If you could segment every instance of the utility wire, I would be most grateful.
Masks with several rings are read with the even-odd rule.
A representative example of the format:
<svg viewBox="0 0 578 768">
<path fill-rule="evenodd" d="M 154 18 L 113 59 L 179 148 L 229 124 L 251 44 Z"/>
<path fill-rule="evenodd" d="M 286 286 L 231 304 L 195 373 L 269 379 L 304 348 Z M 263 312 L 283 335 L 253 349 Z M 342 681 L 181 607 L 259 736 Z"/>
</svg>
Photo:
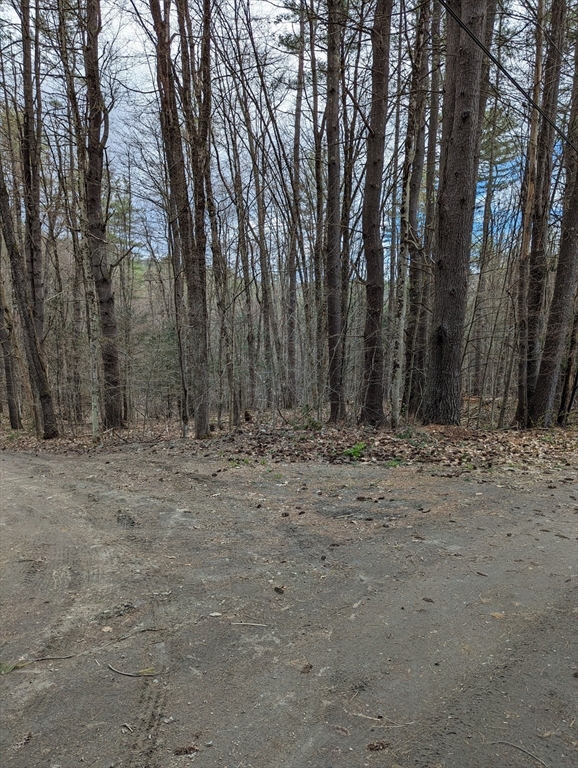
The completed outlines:
<svg viewBox="0 0 578 768">
<path fill-rule="evenodd" d="M 440 4 L 444 7 L 446 11 L 471 38 L 523 96 L 526 100 L 534 109 L 538 111 L 543 118 L 555 131 L 574 151 L 578 153 L 578 149 L 568 136 L 553 122 L 539 105 L 531 98 L 517 81 L 474 33 L 461 19 L 448 4 L 445 0 L 439 0 Z"/>
</svg>

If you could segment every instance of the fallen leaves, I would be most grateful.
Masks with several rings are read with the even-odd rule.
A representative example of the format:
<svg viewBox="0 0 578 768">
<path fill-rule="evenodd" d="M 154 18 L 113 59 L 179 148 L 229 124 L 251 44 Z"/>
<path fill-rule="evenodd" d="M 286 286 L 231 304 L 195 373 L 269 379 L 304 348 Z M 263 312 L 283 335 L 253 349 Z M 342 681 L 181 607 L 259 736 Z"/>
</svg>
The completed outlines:
<svg viewBox="0 0 578 768">
<path fill-rule="evenodd" d="M 91 436 L 65 437 L 49 441 L 39 440 L 30 435 L 0 435 L 0 445 L 12 449 L 66 454 L 70 453 L 94 455 L 117 448 L 123 451 L 132 449 L 131 443 L 149 445 L 154 453 L 170 449 L 173 456 L 180 452 L 230 460 L 237 466 L 267 460 L 275 463 L 283 461 L 298 462 L 320 460 L 335 463 L 355 463 L 381 462 L 393 468 L 402 463 L 433 463 L 453 470 L 451 476 L 476 469 L 497 466 L 508 466 L 525 470 L 568 463 L 578 450 L 578 437 L 576 428 L 561 430 L 473 430 L 462 427 L 410 426 L 395 432 L 384 429 L 378 431 L 361 427 L 320 427 L 314 430 L 300 428 L 300 424 L 287 421 L 282 429 L 275 423 L 255 420 L 233 433 L 215 432 L 215 437 L 203 442 L 179 438 L 180 428 L 179 423 L 154 425 L 143 435 L 142 429 L 124 430 L 122 436 L 114 431 L 106 434 L 100 446 L 93 445 Z M 347 455 L 352 446 L 364 444 L 363 455 L 354 458 Z"/>
</svg>

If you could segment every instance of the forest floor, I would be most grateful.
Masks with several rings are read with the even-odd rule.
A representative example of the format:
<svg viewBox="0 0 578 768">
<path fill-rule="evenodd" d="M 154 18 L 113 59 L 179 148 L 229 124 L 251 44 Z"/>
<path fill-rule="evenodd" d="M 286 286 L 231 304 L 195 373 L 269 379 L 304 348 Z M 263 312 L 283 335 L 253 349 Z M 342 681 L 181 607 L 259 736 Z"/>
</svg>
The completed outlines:
<svg viewBox="0 0 578 768">
<path fill-rule="evenodd" d="M 45 443 L 3 434 L 0 455 L 1 509 L 0 561 L 2 626 L 0 642 L 1 754 L 3 768 L 378 768 L 570 768 L 576 765 L 577 600 L 578 431 L 474 432 L 456 428 L 416 428 L 397 433 L 345 430 L 297 431 L 248 423 L 240 433 L 196 441 L 155 434 L 110 434 L 104 446 L 91 446 L 88 438 Z"/>
</svg>

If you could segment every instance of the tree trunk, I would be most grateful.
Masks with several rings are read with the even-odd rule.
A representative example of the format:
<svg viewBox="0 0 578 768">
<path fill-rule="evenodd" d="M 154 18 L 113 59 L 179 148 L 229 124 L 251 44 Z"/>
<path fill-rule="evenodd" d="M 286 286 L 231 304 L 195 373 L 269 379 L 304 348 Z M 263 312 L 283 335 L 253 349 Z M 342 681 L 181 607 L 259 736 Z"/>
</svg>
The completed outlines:
<svg viewBox="0 0 578 768">
<path fill-rule="evenodd" d="M 412 93 L 418 90 L 414 98 L 416 142 L 415 151 L 409 182 L 407 249 L 409 260 L 409 281 L 405 363 L 405 381 L 403 401 L 408 415 L 415 415 L 423 397 L 424 353 L 424 344 L 421 332 L 425 310 L 425 291 L 427 283 L 428 273 L 425 249 L 425 232 L 420 239 L 418 228 L 418 210 L 425 159 L 426 127 L 425 113 L 429 64 L 427 54 L 427 35 L 430 13 L 430 2 L 425 2 L 421 8 L 418 23 L 418 34 L 421 39 L 416 40 L 416 56 L 421 57 L 420 70 L 414 69 L 414 78 L 417 72 L 418 79 L 412 87 Z"/>
<path fill-rule="evenodd" d="M 100 83 L 99 58 L 99 36 L 101 28 L 100 0 L 86 0 L 86 33 L 84 51 L 87 105 L 87 142 L 86 146 L 87 158 L 84 180 L 85 188 L 86 221 L 89 256 L 98 299 L 100 326 L 102 338 L 102 355 L 104 394 L 104 428 L 123 427 L 122 398 L 114 291 L 109 263 L 106 224 L 102 206 L 103 176 L 103 164 L 108 135 L 108 118 Z"/>
<path fill-rule="evenodd" d="M 39 11 L 36 3 L 33 33 L 30 15 L 30 0 L 21 0 L 21 24 L 23 47 L 23 91 L 24 105 L 21 135 L 21 151 L 24 187 L 25 221 L 25 236 L 24 247 L 26 261 L 30 302 L 39 341 L 42 348 L 44 333 L 44 277 L 41 235 L 40 204 L 40 157 L 42 112 L 39 71 Z M 32 39 L 34 35 L 34 46 Z"/>
<path fill-rule="evenodd" d="M 299 13 L 299 42 L 293 144 L 292 172 L 291 176 L 292 194 L 291 227 L 287 266 L 288 278 L 287 319 L 287 391 L 285 401 L 285 406 L 291 409 L 295 407 L 297 398 L 296 341 L 297 299 L 297 259 L 301 228 L 301 174 L 300 170 L 301 138 L 301 123 L 304 83 L 305 25 L 305 11 L 304 0 L 300 0 Z"/>
<path fill-rule="evenodd" d="M 557 418 L 557 422 L 559 426 L 567 426 L 569 414 L 572 409 L 578 386 L 578 311 L 575 311 L 570 343 L 568 355 L 566 361 L 566 367 L 561 396 L 561 400 Z"/>
<path fill-rule="evenodd" d="M 185 263 L 187 277 L 192 336 L 193 403 L 195 415 L 195 438 L 205 438 L 209 433 L 209 378 L 208 317 L 206 287 L 206 253 L 207 239 L 205 226 L 206 206 L 206 178 L 209 171 L 209 145 L 211 106 L 211 86 L 210 75 L 211 53 L 211 0 L 203 0 L 199 71 L 196 75 L 196 87 L 197 109 L 196 132 L 190 133 L 191 143 L 191 163 L 193 180 L 194 222 L 193 250 Z M 188 6 L 181 0 L 177 1 L 178 20 L 185 19 L 188 30 L 189 42 L 182 34 L 181 41 L 181 51 L 187 50 L 187 43 L 192 44 L 192 34 Z M 185 119 L 190 129 L 194 121 L 189 102 L 184 101 Z"/>
<path fill-rule="evenodd" d="M 243 191 L 239 154 L 236 139 L 233 134 L 232 138 L 233 158 L 233 188 L 237 221 L 238 243 L 238 252 L 241 263 L 244 303 L 244 317 L 246 332 L 248 379 L 248 392 L 244 404 L 249 408 L 254 408 L 256 401 L 256 349 L 253 319 L 253 302 L 251 286 L 253 282 L 248 240 L 247 236 L 248 216 Z M 242 402 L 240 408 L 244 408 Z"/>
<path fill-rule="evenodd" d="M 327 98 L 326 107 L 327 139 L 327 209 L 326 266 L 327 306 L 327 329 L 329 364 L 329 384 L 330 422 L 337 422 L 345 416 L 345 406 L 342 384 L 342 366 L 343 344 L 342 332 L 340 238 L 341 226 L 340 203 L 340 137 L 339 116 L 341 12 L 340 0 L 327 0 L 328 13 L 327 72 Z"/>
<path fill-rule="evenodd" d="M 411 370 L 411 385 L 407 406 L 409 415 L 422 417 L 425 405 L 426 378 L 428 363 L 428 341 L 431 323 L 431 314 L 433 287 L 433 274 L 432 270 L 435 239 L 437 152 L 439 122 L 440 60 L 440 4 L 434 1 L 431 25 L 431 93 L 429 103 L 429 115 L 427 135 L 427 146 L 425 192 L 424 244 L 421 263 L 422 270 L 419 297 L 419 312 L 416 319 L 415 340 Z"/>
<path fill-rule="evenodd" d="M 547 427 L 551 425 L 558 382 L 572 316 L 572 304 L 578 276 L 578 157 L 576 151 L 567 144 L 564 148 L 564 162 L 566 173 L 566 185 L 559 252 L 554 291 L 550 307 L 545 342 L 534 396 L 529 405 L 529 423 L 534 426 L 539 425 Z M 568 134 L 575 147 L 578 145 L 578 44 L 575 50 L 575 65 L 571 114 L 569 123 Z"/>
<path fill-rule="evenodd" d="M 16 373 L 14 363 L 14 347 L 12 337 L 12 323 L 9 310 L 5 299 L 4 288 L 2 280 L 0 278 L 0 345 L 2 350 L 5 378 L 6 392 L 10 424 L 11 430 L 21 430 L 23 427 L 18 403 L 16 381 Z"/>
<path fill-rule="evenodd" d="M 414 51 L 412 59 L 412 74 L 410 88 L 402 180 L 400 215 L 400 249 L 398 269 L 398 291 L 395 321 L 396 331 L 393 354 L 391 406 L 391 423 L 393 430 L 398 427 L 401 412 L 402 394 L 402 383 L 407 372 L 410 383 L 420 308 L 423 277 L 423 252 L 418 235 L 418 208 L 425 155 L 425 106 L 426 98 L 425 81 L 427 77 L 426 37 L 429 18 L 429 2 L 424 2 L 419 11 Z M 405 289 L 409 268 L 409 290 Z"/>
<path fill-rule="evenodd" d="M 520 425 L 526 425 L 528 416 L 528 382 L 527 378 L 528 358 L 528 307 L 527 303 L 528 293 L 529 265 L 532 225 L 532 214 L 536 192 L 537 154 L 537 142 L 539 122 L 539 112 L 534 109 L 531 113 L 528 145 L 522 190 L 523 196 L 521 238 L 517 286 L 517 313 L 518 373 L 517 404 L 515 422 Z M 535 103 L 539 103 L 542 77 L 542 53 L 543 31 L 543 0 L 538 0 L 536 15 L 537 20 L 535 30 L 535 56 L 532 97 Z"/>
<path fill-rule="evenodd" d="M 227 276 L 227 266 L 220 242 L 217 211 L 213 193 L 211 176 L 209 167 L 206 168 L 206 176 L 207 208 L 209 216 L 211 236 L 211 247 L 213 259 L 213 269 L 217 306 L 220 316 L 221 329 L 220 336 L 220 353 L 224 348 L 225 370 L 229 392 L 229 428 L 238 427 L 240 420 L 240 406 L 234 377 L 233 346 L 232 335 L 229 325 L 230 321 L 227 312 L 229 300 L 229 294 Z"/>
<path fill-rule="evenodd" d="M 39 401 L 43 425 L 38 425 L 44 439 L 52 439 L 58 436 L 58 430 L 56 416 L 45 364 L 43 358 L 32 311 L 28 299 L 24 274 L 24 263 L 16 240 L 10 207 L 9 198 L 2 167 L 0 162 L 0 218 L 4 240 L 7 248 L 11 267 L 12 283 L 21 320 L 29 375 L 32 389 L 37 396 Z"/>
<path fill-rule="evenodd" d="M 435 253 L 435 287 L 425 417 L 425 423 L 459 424 L 461 413 L 461 380 L 462 346 L 466 310 L 471 237 L 475 202 L 477 155 L 480 131 L 480 97 L 483 68 L 482 51 L 453 18 L 447 17 L 446 77 L 442 115 L 443 123 L 438 202 L 438 229 Z M 488 0 L 455 0 L 450 4 L 454 11 L 479 39 L 485 39 Z"/>
<path fill-rule="evenodd" d="M 169 8 L 165 7 L 166 16 L 162 16 L 159 0 L 149 0 L 155 35 L 157 78 L 161 107 L 161 128 L 172 196 L 175 206 L 187 291 L 189 319 L 195 338 L 193 349 L 193 403 L 195 419 L 195 434 L 197 438 L 204 437 L 209 433 L 208 410 L 209 393 L 208 384 L 208 356 L 204 241 L 200 245 L 195 240 L 195 233 L 188 191 L 185 163 L 179 120 L 174 73 L 170 47 L 171 39 L 169 20 Z M 201 218 L 200 208 L 205 209 L 198 198 L 196 202 L 197 217 Z M 204 201 L 204 180 L 202 175 L 200 181 Z M 204 234 L 204 223 L 198 227 L 200 234 Z M 204 55 L 208 55 L 208 48 Z"/>
<path fill-rule="evenodd" d="M 382 325 L 384 296 L 384 256 L 381 232 L 381 198 L 382 194 L 386 120 L 388 100 L 389 62 L 392 0 L 378 0 L 371 34 L 372 44 L 372 66 L 370 122 L 367 138 L 367 154 L 362 214 L 363 249 L 366 266 L 366 310 L 364 336 L 364 389 L 361 422 L 372 426 L 381 426 L 385 419 L 383 410 L 384 388 L 383 331 Z"/>
<path fill-rule="evenodd" d="M 542 349 L 542 335 L 544 320 L 544 306 L 547 275 L 547 258 L 550 212 L 550 196 L 552 169 L 552 159 L 556 134 L 552 125 L 556 120 L 559 87 L 565 32 L 566 0 L 553 0 L 552 5 L 549 32 L 549 41 L 544 69 L 544 83 L 542 109 L 550 120 L 542 119 L 537 142 L 537 160 L 536 189 L 532 219 L 532 238 L 528 271 L 527 315 L 528 351 L 526 375 L 527 383 L 528 416 L 533 409 L 532 402 L 535 393 Z"/>
</svg>

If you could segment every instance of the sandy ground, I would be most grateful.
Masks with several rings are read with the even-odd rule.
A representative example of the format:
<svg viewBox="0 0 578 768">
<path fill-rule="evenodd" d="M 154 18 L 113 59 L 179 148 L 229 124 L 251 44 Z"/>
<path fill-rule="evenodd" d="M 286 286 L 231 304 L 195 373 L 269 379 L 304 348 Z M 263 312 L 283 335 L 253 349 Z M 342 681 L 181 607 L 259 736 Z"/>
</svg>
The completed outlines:
<svg viewBox="0 0 578 768">
<path fill-rule="evenodd" d="M 366 768 L 482 768 L 575 767 L 578 757 L 576 726 L 576 671 L 578 456 L 545 469 L 491 468 L 447 472 L 437 465 L 391 466 L 376 462 L 308 463 L 193 456 L 172 443 L 158 447 L 130 445 L 85 456 L 0 452 L 1 496 L 0 558 L 2 622 L 0 647 L 2 716 L 1 751 L 3 768 L 185 768 Z"/>
</svg>

